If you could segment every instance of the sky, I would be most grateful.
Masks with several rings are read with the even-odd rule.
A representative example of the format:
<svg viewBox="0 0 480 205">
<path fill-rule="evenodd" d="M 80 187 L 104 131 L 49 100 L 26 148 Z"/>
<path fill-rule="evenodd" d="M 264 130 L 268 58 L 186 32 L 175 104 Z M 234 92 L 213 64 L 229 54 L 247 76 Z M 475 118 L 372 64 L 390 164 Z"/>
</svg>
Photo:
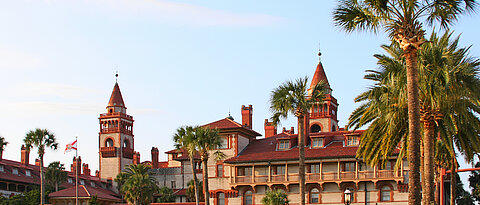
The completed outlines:
<svg viewBox="0 0 480 205">
<path fill-rule="evenodd" d="M 378 68 L 373 54 L 382 53 L 380 46 L 389 42 L 383 33 L 357 32 L 348 34 L 335 27 L 332 20 L 332 11 L 336 4 L 335 0 L 321 0 L 290 1 L 284 0 L 245 1 L 213 0 L 196 1 L 174 0 L 21 0 L 12 1 L 0 0 L 0 97 L 0 134 L 9 142 L 4 153 L 5 159 L 20 160 L 20 148 L 26 133 L 36 128 L 46 128 L 54 132 L 60 145 L 57 151 L 46 151 L 45 162 L 60 161 L 69 169 L 74 153 L 64 154 L 65 145 L 78 137 L 78 151 L 84 163 L 88 163 L 92 171 L 98 169 L 98 116 L 104 112 L 116 79 L 114 76 L 117 70 L 119 74 L 118 82 L 129 114 L 134 117 L 135 150 L 140 152 L 142 161 L 151 160 L 150 150 L 154 145 L 162 153 L 173 149 L 172 136 L 177 128 L 184 125 L 202 125 L 227 117 L 230 113 L 236 121 L 241 122 L 241 105 L 253 105 L 253 129 L 264 135 L 263 123 L 265 119 L 270 118 L 269 101 L 270 92 L 283 82 L 306 76 L 311 78 L 319 61 L 318 50 L 322 53 L 321 60 L 334 95 L 339 103 L 338 115 L 340 127 L 344 127 L 350 114 L 358 105 L 354 103 L 354 98 L 369 87 L 370 82 L 363 79 L 366 70 Z M 455 35 L 461 34 L 460 45 L 465 46 L 472 45 L 470 52 L 471 56 L 480 57 L 479 14 L 463 15 L 452 28 Z M 280 127 L 296 127 L 296 120 L 292 117 L 282 123 Z M 30 162 L 34 162 L 35 150 L 30 155 Z M 166 155 L 160 154 L 160 160 L 166 160 Z M 432 30 L 427 26 L 427 34 Z"/>
</svg>

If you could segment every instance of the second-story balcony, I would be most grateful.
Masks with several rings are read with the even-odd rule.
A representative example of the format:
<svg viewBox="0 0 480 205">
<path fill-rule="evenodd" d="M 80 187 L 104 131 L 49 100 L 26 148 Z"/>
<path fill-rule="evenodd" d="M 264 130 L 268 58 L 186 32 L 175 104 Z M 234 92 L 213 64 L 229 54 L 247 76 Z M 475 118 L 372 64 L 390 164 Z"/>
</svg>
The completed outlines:
<svg viewBox="0 0 480 205">
<path fill-rule="evenodd" d="M 133 149 L 125 147 L 122 148 L 123 157 L 130 159 L 133 159 L 134 151 Z"/>
<path fill-rule="evenodd" d="M 121 127 L 113 127 L 109 128 L 101 128 L 100 132 L 101 134 L 114 133 L 123 133 L 127 134 L 132 135 L 132 131 Z"/>
<path fill-rule="evenodd" d="M 102 157 L 116 157 L 117 155 L 117 148 L 115 147 L 101 147 L 100 150 Z"/>
</svg>

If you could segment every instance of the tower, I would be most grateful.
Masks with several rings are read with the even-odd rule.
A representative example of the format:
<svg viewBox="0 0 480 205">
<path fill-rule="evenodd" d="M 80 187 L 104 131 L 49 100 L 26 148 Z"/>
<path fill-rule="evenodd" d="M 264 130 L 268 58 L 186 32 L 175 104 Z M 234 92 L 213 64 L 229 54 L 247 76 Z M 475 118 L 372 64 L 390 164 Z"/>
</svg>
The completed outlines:
<svg viewBox="0 0 480 205">
<path fill-rule="evenodd" d="M 321 61 L 320 59 L 310 85 L 309 94 L 311 94 L 313 87 L 321 81 L 325 82 L 328 89 L 327 93 L 323 102 L 318 102 L 312 106 L 313 107 L 310 109 L 309 124 L 308 130 L 309 129 L 310 133 L 327 132 L 338 131 L 338 126 L 337 113 L 338 105 L 337 101 L 332 95 L 332 89 L 331 89 Z M 319 57 L 321 54 L 319 51 Z"/>
<path fill-rule="evenodd" d="M 134 154 L 133 117 L 126 114 L 126 109 L 118 83 L 115 83 L 109 102 L 106 108 L 107 112 L 100 115 L 99 120 L 100 127 L 99 138 L 99 160 L 100 178 L 105 179 L 113 179 L 127 166 L 133 163 Z"/>
</svg>

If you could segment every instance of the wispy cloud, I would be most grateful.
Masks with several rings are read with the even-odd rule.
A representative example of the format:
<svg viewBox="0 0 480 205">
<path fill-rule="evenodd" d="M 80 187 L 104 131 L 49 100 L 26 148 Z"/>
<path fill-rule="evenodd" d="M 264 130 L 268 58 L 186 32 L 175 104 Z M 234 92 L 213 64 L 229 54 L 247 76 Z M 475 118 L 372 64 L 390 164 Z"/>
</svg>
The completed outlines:
<svg viewBox="0 0 480 205">
<path fill-rule="evenodd" d="M 27 83 L 18 84 L 6 89 L 6 95 L 13 97 L 29 97 L 33 98 L 44 97 L 60 97 L 66 99 L 77 99 L 87 97 L 92 94 L 99 94 L 102 92 L 99 90 L 93 89 L 64 84 L 51 83 L 39 82 L 25 82 Z"/>
<path fill-rule="evenodd" d="M 221 10 L 191 4 L 175 2 L 163 0 L 89 0 L 87 1 L 93 4 L 102 5 L 139 15 L 151 15 L 164 22 L 173 23 L 177 23 L 198 26 L 220 26 L 243 27 L 265 26 L 278 24 L 282 19 L 278 17 L 270 15 L 254 13 L 240 13 Z"/>
<path fill-rule="evenodd" d="M 30 53 L 23 51 L 13 49 L 1 48 L 0 49 L 0 70 L 24 69 L 33 69 L 43 64 L 44 63 L 41 58 Z"/>
</svg>

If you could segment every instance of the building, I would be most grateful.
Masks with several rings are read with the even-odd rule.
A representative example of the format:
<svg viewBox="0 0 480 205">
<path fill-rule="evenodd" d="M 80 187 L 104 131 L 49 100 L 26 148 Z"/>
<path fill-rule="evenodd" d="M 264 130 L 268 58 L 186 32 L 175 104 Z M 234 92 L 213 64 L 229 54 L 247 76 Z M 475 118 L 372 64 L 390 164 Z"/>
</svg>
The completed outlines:
<svg viewBox="0 0 480 205">
<path fill-rule="evenodd" d="M 337 113 L 338 107 L 337 101 L 333 96 L 322 63 L 319 62 L 311 82 L 311 87 L 315 85 L 322 80 L 327 83 L 329 91 L 324 101 L 313 105 L 306 119 L 305 152 L 306 160 L 306 204 L 344 204 L 344 191 L 348 189 L 354 193 L 352 202 L 360 204 L 406 204 L 408 199 L 408 163 L 404 162 L 399 170 L 394 170 L 395 156 L 388 162 L 386 167 L 370 167 L 361 160 L 355 157 L 363 130 L 349 131 L 338 127 Z M 219 149 L 227 156 L 223 161 L 216 161 L 211 157 L 208 163 L 209 187 L 212 204 L 261 204 L 261 200 L 268 189 L 280 189 L 287 194 L 291 204 L 299 204 L 298 153 L 298 134 L 295 134 L 293 126 L 290 130 L 284 129 L 278 134 L 275 126 L 266 119 L 264 124 L 265 138 L 259 138 L 260 134 L 252 129 L 253 106 L 241 106 L 242 119 L 241 123 L 236 122 L 231 116 L 205 125 L 212 128 L 218 128 L 222 139 L 222 145 Z M 180 150 L 172 150 L 165 152 L 168 156 L 168 162 L 158 162 L 158 149 L 154 147 L 152 151 L 152 165 L 156 170 L 156 176 L 160 186 L 166 186 L 178 191 L 186 188 L 186 183 L 192 179 L 192 172 L 187 155 Z M 197 177 L 201 177 L 201 166 L 196 168 Z M 178 196 L 176 202 L 184 202 L 186 198 Z M 199 157 L 195 155 L 195 160 L 199 161 Z"/>
</svg>

